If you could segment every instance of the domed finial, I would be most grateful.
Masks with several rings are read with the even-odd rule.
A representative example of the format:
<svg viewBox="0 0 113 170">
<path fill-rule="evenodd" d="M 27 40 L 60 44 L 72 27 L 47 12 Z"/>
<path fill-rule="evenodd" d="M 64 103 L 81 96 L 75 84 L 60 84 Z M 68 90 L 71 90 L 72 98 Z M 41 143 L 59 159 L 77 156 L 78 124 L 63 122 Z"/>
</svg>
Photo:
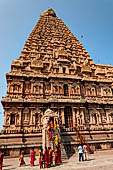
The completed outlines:
<svg viewBox="0 0 113 170">
<path fill-rule="evenodd" d="M 56 14 L 52 8 L 47 9 L 49 10 L 44 11 L 41 15 L 42 16 L 51 16 L 56 17 Z"/>
</svg>

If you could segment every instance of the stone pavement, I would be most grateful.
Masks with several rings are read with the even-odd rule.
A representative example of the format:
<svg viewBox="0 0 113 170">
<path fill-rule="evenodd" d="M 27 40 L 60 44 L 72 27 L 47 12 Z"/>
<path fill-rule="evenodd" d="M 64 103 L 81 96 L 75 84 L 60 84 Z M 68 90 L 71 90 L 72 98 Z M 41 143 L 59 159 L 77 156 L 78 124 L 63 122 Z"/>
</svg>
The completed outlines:
<svg viewBox="0 0 113 170">
<path fill-rule="evenodd" d="M 89 155 L 89 161 L 79 162 L 78 160 L 78 156 L 77 154 L 72 156 L 69 160 L 65 161 L 60 165 L 49 168 L 49 169 L 54 170 L 86 170 L 113 170 L 113 150 L 108 150 L 110 151 L 100 151 L 96 152 L 93 154 Z M 36 170 L 40 169 L 38 163 L 38 157 L 36 157 L 37 159 L 34 167 L 30 167 L 30 159 L 29 157 L 25 157 L 25 161 L 27 165 L 28 166 L 23 167 L 19 167 L 18 162 L 18 158 L 10 158 L 4 159 L 3 170 L 14 170 L 12 169 L 19 170 Z"/>
</svg>

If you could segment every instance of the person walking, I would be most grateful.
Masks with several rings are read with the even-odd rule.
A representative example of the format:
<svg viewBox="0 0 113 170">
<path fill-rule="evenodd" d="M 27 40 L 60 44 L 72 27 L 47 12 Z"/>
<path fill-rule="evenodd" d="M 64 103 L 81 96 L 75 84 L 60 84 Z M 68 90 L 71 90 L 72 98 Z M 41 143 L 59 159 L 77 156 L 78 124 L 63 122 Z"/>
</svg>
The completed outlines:
<svg viewBox="0 0 113 170">
<path fill-rule="evenodd" d="M 20 166 L 25 166 L 26 165 L 24 159 L 24 150 L 22 150 L 20 155 L 19 160 Z"/>
<path fill-rule="evenodd" d="M 34 166 L 34 161 L 36 160 L 35 156 L 36 152 L 35 153 L 34 148 L 32 148 L 31 155 L 31 162 L 30 160 L 31 166 Z"/>
<path fill-rule="evenodd" d="M 82 161 L 84 161 L 83 154 L 82 146 L 80 144 L 78 147 L 79 159 L 80 162 L 82 158 Z"/>
</svg>

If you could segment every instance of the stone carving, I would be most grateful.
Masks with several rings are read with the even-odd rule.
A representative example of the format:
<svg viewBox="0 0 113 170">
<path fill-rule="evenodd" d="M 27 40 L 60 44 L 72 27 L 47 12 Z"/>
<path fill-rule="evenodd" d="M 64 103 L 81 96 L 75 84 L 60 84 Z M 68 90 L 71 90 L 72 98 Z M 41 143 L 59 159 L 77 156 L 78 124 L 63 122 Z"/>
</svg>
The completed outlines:
<svg viewBox="0 0 113 170">
<path fill-rule="evenodd" d="M 19 58 L 12 62 L 11 67 L 11 72 L 7 73 L 6 77 L 8 85 L 6 97 L 2 97 L 2 102 L 5 118 L 3 131 L 9 134 L 15 133 L 21 131 L 27 133 L 34 133 L 38 134 L 39 131 L 43 130 L 43 123 L 46 127 L 49 118 L 54 116 L 57 120 L 58 125 L 65 131 L 73 130 L 73 126 L 82 126 L 81 130 L 85 130 L 87 126 L 91 130 L 113 129 L 113 109 L 112 111 L 113 103 L 113 66 L 109 65 L 97 64 L 94 63 L 83 46 L 71 32 L 67 27 L 62 20 L 58 18 L 52 9 L 48 9 L 40 16 L 39 20 L 26 42 Z M 13 121 L 11 126 L 11 115 L 12 113 L 16 121 Z M 66 107 L 70 107 L 70 110 L 67 109 L 67 116 L 64 112 Z"/>
<path fill-rule="evenodd" d="M 25 123 L 26 125 L 29 124 L 30 118 L 30 112 L 28 108 L 26 107 L 25 109 L 24 107 L 22 119 L 24 125 Z"/>
</svg>

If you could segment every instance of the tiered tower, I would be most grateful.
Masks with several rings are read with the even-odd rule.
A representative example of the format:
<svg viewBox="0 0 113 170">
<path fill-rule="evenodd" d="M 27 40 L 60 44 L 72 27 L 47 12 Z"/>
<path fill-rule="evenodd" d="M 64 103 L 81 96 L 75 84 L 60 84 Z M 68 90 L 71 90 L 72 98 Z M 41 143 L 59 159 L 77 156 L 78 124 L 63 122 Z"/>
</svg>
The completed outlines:
<svg viewBox="0 0 113 170">
<path fill-rule="evenodd" d="M 12 62 L 11 67 L 11 72 L 6 74 L 7 84 L 7 93 L 6 97 L 3 97 L 1 101 L 4 109 L 4 127 L 0 136 L 1 147 L 6 148 L 6 155 L 18 155 L 21 147 L 25 147 L 27 153 L 32 146 L 39 147 L 42 143 L 42 118 L 45 112 L 48 108 L 57 113 L 59 118 L 59 125 L 62 131 L 62 134 L 67 152 L 73 152 L 75 145 L 79 143 L 77 139 L 74 127 L 78 128 L 81 134 L 85 135 L 89 143 L 93 146 L 98 149 L 100 148 L 105 149 L 109 148 L 113 146 L 113 72 L 113 66 L 109 65 L 95 64 L 90 57 L 83 46 L 71 32 L 63 22 L 62 20 L 58 18 L 52 9 L 49 9 L 40 15 L 39 20 L 28 38 L 21 53 L 19 58 Z"/>
</svg>

